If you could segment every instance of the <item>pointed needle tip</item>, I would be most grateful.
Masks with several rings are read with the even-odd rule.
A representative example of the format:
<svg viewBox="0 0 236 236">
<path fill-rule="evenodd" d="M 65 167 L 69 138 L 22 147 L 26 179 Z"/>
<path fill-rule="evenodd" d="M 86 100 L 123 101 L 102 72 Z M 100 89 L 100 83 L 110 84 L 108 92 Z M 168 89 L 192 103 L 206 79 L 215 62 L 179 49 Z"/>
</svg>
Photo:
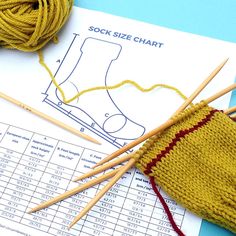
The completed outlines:
<svg viewBox="0 0 236 236">
<path fill-rule="evenodd" d="M 229 58 L 230 57 L 226 58 L 224 62 L 222 63 L 225 64 L 228 62 Z"/>
<path fill-rule="evenodd" d="M 96 144 L 100 145 L 103 144 L 95 139 L 91 140 Z"/>
<path fill-rule="evenodd" d="M 86 134 L 80 132 L 78 133 L 79 132 L 75 133 L 82 138 L 83 138 L 88 141 L 93 142 L 93 143 L 101 145 L 101 142 L 100 142 L 94 138 Z"/>
<path fill-rule="evenodd" d="M 100 144 L 102 143 L 97 140 L 87 135 L 82 137 L 89 141 L 99 145 L 102 145 Z"/>
<path fill-rule="evenodd" d="M 72 228 L 76 223 L 78 221 L 74 221 L 68 226 L 68 230 Z"/>
<path fill-rule="evenodd" d="M 96 164 L 91 168 L 94 169 L 100 165 L 98 162 L 97 164 Z"/>
<path fill-rule="evenodd" d="M 79 177 L 78 177 L 73 180 L 72 181 L 72 182 L 76 182 L 82 179 Z"/>
</svg>

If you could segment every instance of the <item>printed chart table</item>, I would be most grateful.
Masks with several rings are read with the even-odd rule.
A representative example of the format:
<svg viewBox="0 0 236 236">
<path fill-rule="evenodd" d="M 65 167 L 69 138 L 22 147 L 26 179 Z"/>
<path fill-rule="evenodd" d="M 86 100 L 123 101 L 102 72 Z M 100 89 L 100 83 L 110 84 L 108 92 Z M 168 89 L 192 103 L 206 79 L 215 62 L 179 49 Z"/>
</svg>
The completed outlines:
<svg viewBox="0 0 236 236">
<path fill-rule="evenodd" d="M 36 230 L 46 235 L 124 235 L 175 235 L 161 206 L 150 186 L 148 182 L 138 170 L 134 170 L 127 172 L 121 181 L 117 183 L 87 215 L 75 225 L 72 229 L 68 230 L 68 226 L 70 223 L 79 212 L 105 183 L 96 186 L 48 208 L 32 214 L 26 213 L 34 206 L 78 185 L 78 183 L 71 182 L 74 177 L 86 172 L 98 161 L 106 155 L 89 149 L 68 143 L 59 140 L 6 124 L 0 122 L 0 218 L 6 220 L 17 223 L 25 227 Z M 162 193 L 171 210 L 178 225 L 181 226 L 185 212 L 185 210 L 177 205 L 173 200 L 169 199 Z"/>
</svg>

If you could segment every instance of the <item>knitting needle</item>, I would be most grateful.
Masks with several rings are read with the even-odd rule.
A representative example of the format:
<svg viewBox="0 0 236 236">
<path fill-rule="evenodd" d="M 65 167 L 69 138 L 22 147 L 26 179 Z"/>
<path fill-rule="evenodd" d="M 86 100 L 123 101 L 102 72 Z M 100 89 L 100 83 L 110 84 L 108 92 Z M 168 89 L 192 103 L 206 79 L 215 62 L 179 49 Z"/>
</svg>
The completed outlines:
<svg viewBox="0 0 236 236">
<path fill-rule="evenodd" d="M 124 166 L 122 170 L 120 170 L 102 190 L 97 194 L 95 198 L 90 201 L 86 207 L 82 210 L 78 216 L 77 215 L 71 224 L 70 224 L 69 228 L 70 228 L 80 220 L 101 198 L 119 179 L 125 172 L 135 164 L 136 160 L 133 158 L 131 158 L 128 163 Z M 230 91 L 236 87 L 236 84 L 234 84 L 230 86 L 211 97 L 207 99 L 206 98 L 206 103 L 212 102 L 213 101 L 219 97 Z M 159 127 L 158 126 L 159 130 L 158 132 L 160 132 L 167 128 L 175 123 L 175 121 L 171 119 L 169 119 L 166 123 Z M 179 108 L 177 113 L 174 114 L 176 115 L 186 108 L 185 107 L 189 104 L 186 103 L 180 110 Z M 105 169 L 109 166 L 109 163 L 97 168 L 98 169 L 100 168 L 104 170 Z M 93 173 L 96 173 L 96 169 L 95 169 Z M 195 93 L 197 94 L 196 96 L 200 93 Z M 117 160 L 113 162 L 114 164 Z M 190 100 L 189 103 L 191 102 Z"/>
<path fill-rule="evenodd" d="M 69 225 L 69 229 L 70 228 L 75 224 L 85 215 L 86 215 L 89 210 L 97 203 L 110 188 L 121 178 L 126 171 L 127 171 L 135 164 L 136 160 L 133 158 L 131 158 L 128 163 L 124 166 L 121 167 L 120 172 L 119 170 L 116 174 L 102 189 L 86 206 L 79 214 L 79 215 L 75 217 L 71 224 Z"/>
<path fill-rule="evenodd" d="M 75 182 L 95 175 L 102 172 L 103 171 L 111 168 L 114 167 L 114 166 L 129 160 L 133 154 L 134 153 L 132 153 L 125 155 L 125 156 L 115 160 L 111 162 L 109 162 L 103 165 L 96 168 L 97 169 L 92 169 L 92 170 L 78 177 L 73 180 Z"/>
<path fill-rule="evenodd" d="M 32 213 L 37 211 L 48 207 L 73 195 L 77 194 L 82 191 L 93 186 L 102 182 L 114 176 L 121 168 L 122 167 L 115 169 L 114 170 L 104 174 L 104 175 L 101 176 L 90 181 L 72 189 L 67 191 L 66 192 L 55 197 L 37 206 L 29 211 L 28 212 L 28 213 Z"/>
<path fill-rule="evenodd" d="M 66 130 L 87 140 L 97 144 L 102 144 L 99 142 L 95 139 L 81 132 L 66 124 L 56 119 L 33 108 L 11 97 L 1 92 L 0 93 L 0 97 L 30 112 L 31 112 L 36 115 Z"/>
<path fill-rule="evenodd" d="M 224 113 L 228 115 L 229 114 L 234 113 L 232 112 L 236 112 L 236 106 L 229 108 L 225 110 L 224 109 Z"/>
<path fill-rule="evenodd" d="M 74 220 L 70 225 L 69 227 L 71 227 L 87 213 L 97 202 L 118 180 L 125 172 L 135 164 L 135 159 L 133 158 L 131 158 L 128 163 L 124 166 L 122 168 L 113 178 L 98 194 L 81 212 Z M 220 96 L 225 93 L 234 88 L 236 87 L 234 86 L 230 86 L 230 88 L 223 90 L 225 92 L 222 92 L 218 93 L 218 96 Z M 218 97 L 215 95 L 208 99 L 209 102 L 212 101 Z M 87 187 L 90 187 L 92 183 L 92 181 L 91 181 L 87 183 Z M 116 172 L 114 171 L 114 170 L 109 173 L 112 174 Z M 174 124 L 174 121 L 171 122 Z M 170 123 L 168 127 L 171 125 Z"/>
<path fill-rule="evenodd" d="M 236 83 L 235 83 L 231 85 L 215 94 L 207 99 L 205 99 L 205 102 L 208 104 L 212 102 L 218 98 L 235 89 L 236 89 Z"/>
<path fill-rule="evenodd" d="M 172 116 L 173 117 L 178 114 L 178 113 L 182 111 L 194 100 L 200 93 L 209 83 L 220 71 L 222 69 L 229 59 L 228 57 L 226 60 L 225 60 L 214 70 L 213 71 L 201 84 L 191 95 L 188 99 L 186 99 L 184 103 L 178 108 Z M 191 102 L 189 102 L 190 100 Z"/>
<path fill-rule="evenodd" d="M 172 125 L 173 123 L 172 119 L 170 118 L 167 122 L 147 133 L 130 143 L 119 149 L 102 160 L 95 165 L 94 168 L 95 168 L 100 165 L 113 159 L 125 152 L 136 146 L 147 139 Z M 227 62 L 228 58 L 222 62 L 201 84 L 193 93 L 179 108 L 172 116 L 172 117 L 178 113 L 180 111 L 184 110 L 196 97 L 207 85 L 219 72 Z"/>
<path fill-rule="evenodd" d="M 205 100 L 206 104 L 208 104 L 212 102 L 218 98 L 235 89 L 236 89 L 236 83 L 233 84 L 222 90 L 210 97 Z M 151 132 L 153 133 L 150 137 L 160 132 L 161 132 L 167 128 L 174 124 L 174 120 L 170 119 L 163 124 L 158 127 L 152 131 Z M 95 167 L 99 167 L 98 166 L 103 164 L 103 162 L 99 162 Z M 182 111 L 178 109 L 180 113 Z M 175 112 L 175 115 L 179 114 Z M 110 160 L 106 160 L 106 162 L 108 161 Z M 113 159 L 113 155 L 112 158 L 110 159 Z M 184 108 L 185 107 L 181 108 L 184 109 Z M 120 151 L 122 149 L 121 147 Z M 134 147 L 133 145 L 132 147 Z M 126 149 L 125 151 L 127 151 Z"/>
<path fill-rule="evenodd" d="M 123 174 L 135 164 L 136 160 L 133 158 L 131 158 L 128 163 L 124 166 L 112 171 L 108 173 L 110 176 L 116 174 L 106 186 L 99 192 L 95 198 L 91 200 L 88 204 L 73 221 L 69 226 L 69 228 L 70 228 L 80 220 L 101 198 L 118 180 Z M 236 84 L 234 84 L 205 100 L 207 104 L 208 103 L 213 101 L 219 97 L 224 95 L 226 93 L 236 88 Z M 58 198 L 59 199 L 58 201 L 62 200 L 74 194 L 78 193 L 78 189 L 77 191 L 71 192 L 69 195 L 68 193 L 60 195 Z M 92 181 L 90 181 L 85 184 L 87 188 L 92 186 Z M 99 182 L 103 181 L 103 176 L 99 177 Z M 34 212 L 35 211 L 36 211 L 40 208 L 35 208 Z M 44 207 L 48 207 L 48 203 L 44 206 Z M 56 202 L 52 202 L 53 205 Z M 95 181 L 97 180 L 96 178 Z M 79 186 L 82 187 L 84 186 Z"/>
<path fill-rule="evenodd" d="M 135 164 L 136 160 L 133 158 L 131 158 L 127 164 L 118 172 L 117 173 L 105 187 L 99 192 L 95 198 L 91 200 L 88 204 L 73 221 L 70 225 L 69 228 L 70 228 L 86 214 L 100 199 L 118 180 L 125 172 Z M 230 91 L 236 88 L 236 83 L 219 92 L 205 100 L 205 101 L 207 104 L 211 102 Z M 174 124 L 175 122 L 175 121 L 170 119 L 170 123 L 166 122 L 169 124 L 171 123 Z M 185 107 L 181 108 L 184 109 L 184 108 Z M 181 110 L 178 111 L 181 112 Z"/>
</svg>

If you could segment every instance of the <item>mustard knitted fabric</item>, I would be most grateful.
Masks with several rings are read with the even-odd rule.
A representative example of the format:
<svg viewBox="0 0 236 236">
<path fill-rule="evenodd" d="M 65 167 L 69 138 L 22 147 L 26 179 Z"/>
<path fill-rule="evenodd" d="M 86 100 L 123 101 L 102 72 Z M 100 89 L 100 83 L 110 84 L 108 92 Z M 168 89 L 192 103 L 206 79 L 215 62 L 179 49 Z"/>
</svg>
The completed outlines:
<svg viewBox="0 0 236 236">
<path fill-rule="evenodd" d="M 138 160 L 136 165 L 145 175 L 154 177 L 156 183 L 162 187 L 165 192 L 179 203 L 192 212 L 207 220 L 220 225 L 236 233 L 236 123 L 227 116 L 221 112 L 208 106 L 201 102 L 180 114 L 175 118 L 178 122 L 160 134 L 146 141 L 142 147 L 137 152 Z"/>
</svg>

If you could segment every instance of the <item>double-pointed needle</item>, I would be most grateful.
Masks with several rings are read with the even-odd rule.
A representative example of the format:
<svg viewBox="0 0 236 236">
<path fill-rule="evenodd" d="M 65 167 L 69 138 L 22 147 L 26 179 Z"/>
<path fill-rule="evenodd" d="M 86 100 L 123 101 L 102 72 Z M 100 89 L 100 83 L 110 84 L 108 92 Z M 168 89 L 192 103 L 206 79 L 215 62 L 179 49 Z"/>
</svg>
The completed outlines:
<svg viewBox="0 0 236 236">
<path fill-rule="evenodd" d="M 139 138 L 119 149 L 102 160 L 95 165 L 94 168 L 117 157 L 123 153 L 131 149 L 144 141 L 149 138 L 158 133 L 162 130 L 165 129 L 173 124 L 173 122 L 171 118 L 168 121 L 159 127 L 156 128 L 145 134 Z M 179 113 L 179 111 L 183 111 L 198 95 L 208 84 L 220 71 L 227 62 L 228 58 L 225 60 L 215 69 L 213 71 L 203 82 L 193 93 L 176 111 L 172 116 L 172 117 Z"/>
<path fill-rule="evenodd" d="M 35 109 L 9 96 L 1 92 L 0 93 L 0 98 L 2 98 L 32 113 L 54 124 L 70 132 L 87 140 L 97 144 L 101 144 L 100 142 L 86 134 L 83 133 L 68 125 L 50 116 Z"/>
<path fill-rule="evenodd" d="M 68 191 L 32 209 L 30 212 L 34 212 L 49 206 L 70 196 L 78 193 L 78 192 L 90 187 L 112 177 L 112 178 L 100 191 L 74 219 L 72 223 L 69 225 L 69 229 L 86 214 L 123 175 L 126 172 L 135 165 L 136 159 L 131 156 L 135 154 L 129 154 L 125 156 L 108 163 L 100 167 L 98 167 L 88 173 L 77 178 L 76 180 L 81 179 L 87 178 L 108 169 L 113 167 L 118 164 L 128 161 L 125 165 L 111 171 L 78 187 L 74 189 Z M 194 99 L 206 86 L 215 76 L 221 69 L 224 66 L 228 59 L 227 59 L 216 68 L 203 82 L 195 91 L 182 105 L 174 114 L 173 116 L 160 126 L 156 128 L 140 138 L 109 156 L 102 161 L 97 166 L 112 159 L 149 138 L 156 134 L 161 132 L 172 125 L 176 122 L 172 117 L 178 114 L 184 110 Z M 236 88 L 236 83 L 231 85 L 223 90 L 208 98 L 203 101 L 207 104 L 222 96 L 232 90 Z"/>
</svg>

